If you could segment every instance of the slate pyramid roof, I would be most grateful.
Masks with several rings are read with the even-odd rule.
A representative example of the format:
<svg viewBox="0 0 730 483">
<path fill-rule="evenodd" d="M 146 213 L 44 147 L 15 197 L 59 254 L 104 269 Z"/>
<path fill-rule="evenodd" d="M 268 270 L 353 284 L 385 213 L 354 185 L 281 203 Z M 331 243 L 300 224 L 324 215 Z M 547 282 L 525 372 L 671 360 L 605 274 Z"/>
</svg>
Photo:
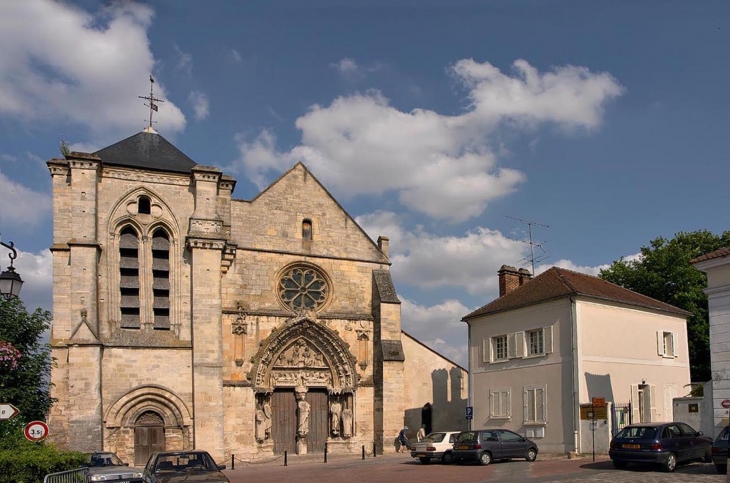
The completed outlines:
<svg viewBox="0 0 730 483">
<path fill-rule="evenodd" d="M 568 297 L 572 295 L 580 295 L 592 298 L 621 303 L 686 316 L 691 315 L 687 311 L 632 291 L 594 276 L 589 275 L 557 267 L 553 267 L 528 282 L 501 297 L 463 317 L 463 321 L 480 316 L 507 311 L 552 300 Z"/>
<path fill-rule="evenodd" d="M 152 132 L 143 131 L 100 150 L 95 153 L 102 161 L 104 165 L 121 166 L 163 171 L 183 173 L 190 173 L 192 168 L 196 166 L 195 162 L 159 134 Z"/>
</svg>

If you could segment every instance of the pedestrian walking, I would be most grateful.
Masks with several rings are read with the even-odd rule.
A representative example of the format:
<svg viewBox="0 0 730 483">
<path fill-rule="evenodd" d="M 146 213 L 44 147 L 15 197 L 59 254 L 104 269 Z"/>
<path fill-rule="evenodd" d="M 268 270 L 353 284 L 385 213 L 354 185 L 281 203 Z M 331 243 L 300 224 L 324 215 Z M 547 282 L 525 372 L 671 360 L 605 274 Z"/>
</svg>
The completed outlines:
<svg viewBox="0 0 730 483">
<path fill-rule="evenodd" d="M 400 446 L 398 449 L 398 452 L 407 452 L 409 448 L 408 447 L 408 438 L 407 433 L 409 429 L 407 426 L 403 426 L 405 427 L 399 432 L 398 439 Z"/>
</svg>

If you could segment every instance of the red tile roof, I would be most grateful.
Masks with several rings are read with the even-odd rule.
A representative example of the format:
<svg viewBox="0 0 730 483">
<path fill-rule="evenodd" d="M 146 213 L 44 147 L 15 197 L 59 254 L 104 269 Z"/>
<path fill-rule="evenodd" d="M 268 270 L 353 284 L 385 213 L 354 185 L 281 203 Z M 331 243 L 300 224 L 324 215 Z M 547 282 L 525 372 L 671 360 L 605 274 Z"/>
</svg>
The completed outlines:
<svg viewBox="0 0 730 483">
<path fill-rule="evenodd" d="M 462 321 L 485 315 L 512 310 L 552 300 L 578 295 L 662 311 L 685 316 L 691 315 L 687 311 L 646 296 L 640 294 L 593 276 L 557 267 L 553 267 L 522 286 L 463 317 Z"/>
<path fill-rule="evenodd" d="M 700 256 L 690 260 L 691 265 L 692 264 L 703 261 L 730 256 L 730 247 L 725 247 L 706 254 Z"/>
</svg>

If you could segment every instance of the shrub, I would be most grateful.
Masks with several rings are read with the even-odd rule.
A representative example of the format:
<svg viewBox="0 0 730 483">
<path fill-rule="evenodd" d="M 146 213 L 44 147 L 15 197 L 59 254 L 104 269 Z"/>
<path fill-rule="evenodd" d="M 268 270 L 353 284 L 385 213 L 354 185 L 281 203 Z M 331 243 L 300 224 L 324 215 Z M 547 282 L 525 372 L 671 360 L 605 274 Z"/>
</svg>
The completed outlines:
<svg viewBox="0 0 730 483">
<path fill-rule="evenodd" d="M 60 451 L 51 444 L 44 442 L 30 442 L 23 436 L 23 426 L 12 421 L 2 421 L 0 429 L 0 483 L 42 483 L 46 474 L 80 468 L 86 460 L 86 455 L 80 452 L 72 451 Z"/>
</svg>

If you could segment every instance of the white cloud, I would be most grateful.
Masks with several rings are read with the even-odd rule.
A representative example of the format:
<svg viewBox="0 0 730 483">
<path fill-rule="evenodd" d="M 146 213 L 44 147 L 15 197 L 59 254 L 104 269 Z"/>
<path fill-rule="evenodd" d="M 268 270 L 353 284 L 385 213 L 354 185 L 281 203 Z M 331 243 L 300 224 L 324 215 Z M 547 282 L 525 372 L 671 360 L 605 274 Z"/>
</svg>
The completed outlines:
<svg viewBox="0 0 730 483">
<path fill-rule="evenodd" d="M 463 289 L 468 293 L 481 295 L 494 294 L 498 287 L 497 272 L 503 264 L 512 264 L 524 257 L 525 253 L 524 244 L 506 237 L 498 231 L 481 227 L 477 227 L 459 236 L 441 236 L 430 234 L 422 230 L 416 231 L 404 230 L 397 215 L 391 212 L 377 212 L 357 217 L 357 221 L 373 240 L 382 235 L 389 237 L 390 258 L 393 263 L 391 270 L 397 286 L 404 284 L 424 289 L 435 289 L 441 287 L 455 287 Z"/>
<path fill-rule="evenodd" d="M 148 77 L 155 65 L 147 35 L 154 13 L 150 7 L 132 2 L 115 2 L 93 14 L 66 3 L 50 0 L 37 0 L 18 2 L 0 2 L 0 109 L 6 117 L 14 117 L 25 122 L 71 122 L 85 126 L 96 136 L 118 138 L 120 132 L 134 132 L 142 129 L 145 107 L 130 100 L 149 91 Z M 167 98 L 156 117 L 167 132 L 177 132 L 185 127 L 185 117 L 176 105 Z M 159 80 L 155 85 L 155 96 L 166 99 L 164 86 Z"/>
<path fill-rule="evenodd" d="M 245 172 L 262 189 L 269 178 L 302 159 L 332 191 L 341 196 L 397 192 L 402 205 L 435 218 L 462 221 L 483 213 L 490 201 L 513 192 L 526 178 L 522 172 L 498 166 L 497 158 L 507 150 L 502 145 L 492 146 L 489 138 L 502 124 L 521 129 L 549 122 L 572 129 L 596 129 L 601 123 L 604 103 L 621 94 L 623 88 L 607 73 L 592 73 L 585 68 L 566 66 L 541 74 L 524 61 L 514 62 L 515 76 L 507 76 L 490 64 L 464 60 L 456 63 L 450 71 L 468 88 L 469 108 L 462 114 L 451 117 L 423 109 L 404 112 L 394 108 L 382 94 L 375 91 L 339 97 L 326 107 L 315 105 L 295 122 L 302 133 L 302 143 L 286 152 L 277 152 L 275 134 L 267 130 L 253 140 L 240 134 L 237 138 L 241 156 L 229 169 Z M 350 59 L 343 59 L 337 66 L 341 72 L 353 72 L 358 65 Z"/>
<path fill-rule="evenodd" d="M 465 367 L 467 363 L 467 352 L 465 343 L 467 332 L 467 327 L 465 323 L 461 322 L 461 318 L 471 310 L 457 300 L 446 300 L 439 304 L 428 307 L 420 305 L 410 300 L 403 300 L 401 304 L 401 317 L 403 329 L 421 342 L 455 362 Z"/>
<path fill-rule="evenodd" d="M 181 71 L 185 73 L 188 77 L 192 77 L 192 72 L 193 64 L 192 55 L 188 53 L 183 51 L 176 45 L 173 46 L 178 56 L 176 65 L 176 69 Z"/>
<path fill-rule="evenodd" d="M 34 191 L 10 179 L 0 172 L 0 207 L 12 208 L 0 210 L 0 221 L 3 222 L 1 226 L 13 225 L 14 229 L 28 231 L 36 227 L 50 215 L 51 211 L 51 199 L 48 194 Z"/>
<path fill-rule="evenodd" d="M 234 62 L 238 63 L 242 62 L 242 57 L 240 53 L 235 49 L 231 49 L 230 55 Z"/>
<path fill-rule="evenodd" d="M 205 93 L 198 91 L 192 91 L 190 94 L 188 99 L 194 110 L 196 119 L 198 120 L 202 120 L 207 118 L 209 114 L 209 101 L 207 96 Z"/>
<path fill-rule="evenodd" d="M 45 249 L 41 253 L 35 254 L 18 250 L 18 256 L 14 263 L 15 270 L 21 277 L 24 282 L 20 293 L 20 297 L 28 310 L 32 312 L 35 308 L 40 307 L 46 310 L 52 310 L 52 255 L 49 249 Z M 0 248 L 0 270 L 5 271 L 10 262 L 6 254 L 8 251 L 4 248 Z"/>
<path fill-rule="evenodd" d="M 595 266 L 588 266 L 578 265 L 571 261 L 566 259 L 562 259 L 553 264 L 548 264 L 540 265 L 535 268 L 536 276 L 555 266 L 558 267 L 594 276 L 598 276 L 601 270 L 609 268 L 610 264 L 606 264 Z"/>
</svg>

